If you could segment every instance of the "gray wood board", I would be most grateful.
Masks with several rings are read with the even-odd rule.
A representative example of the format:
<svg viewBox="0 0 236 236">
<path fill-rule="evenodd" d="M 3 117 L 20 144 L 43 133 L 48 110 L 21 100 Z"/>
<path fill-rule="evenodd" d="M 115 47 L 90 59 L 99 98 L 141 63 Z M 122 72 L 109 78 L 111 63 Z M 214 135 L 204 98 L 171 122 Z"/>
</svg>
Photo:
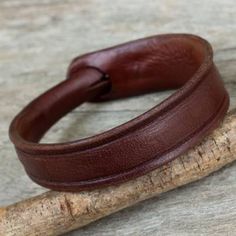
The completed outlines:
<svg viewBox="0 0 236 236">
<path fill-rule="evenodd" d="M 56 84 L 65 77 L 67 65 L 74 56 L 134 39 L 156 34 L 174 32 L 181 32 L 197 34 L 207 39 L 212 43 L 215 53 L 215 61 L 222 75 L 231 97 L 231 109 L 236 106 L 236 4 L 234 0 L 223 1 L 183 0 L 150 1 L 144 0 L 119 0 L 115 1 L 103 0 L 69 0 L 65 1 L 53 0 L 0 0 L 0 147 L 1 151 L 0 180 L 0 205 L 6 205 L 41 193 L 47 190 L 29 180 L 16 156 L 13 146 L 9 141 L 8 134 L 8 127 L 11 120 L 18 111 L 28 102 L 45 90 Z M 227 167 L 202 180 L 141 203 L 91 224 L 68 235 L 101 235 L 105 236 L 114 235 L 236 235 L 236 163 Z M 142 113 L 162 100 L 172 92 L 168 91 L 156 93 L 139 97 L 101 104 L 85 104 L 72 112 L 55 125 L 43 140 L 48 142 L 73 140 L 100 132 L 124 122 Z"/>
</svg>

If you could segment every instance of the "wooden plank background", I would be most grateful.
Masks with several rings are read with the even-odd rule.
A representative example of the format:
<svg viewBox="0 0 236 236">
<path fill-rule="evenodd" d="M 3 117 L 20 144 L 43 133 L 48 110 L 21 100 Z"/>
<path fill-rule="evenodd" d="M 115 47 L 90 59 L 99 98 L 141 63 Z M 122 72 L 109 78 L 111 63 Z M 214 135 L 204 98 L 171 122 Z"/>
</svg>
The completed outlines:
<svg viewBox="0 0 236 236">
<path fill-rule="evenodd" d="M 56 84 L 65 77 L 66 68 L 71 59 L 77 55 L 134 39 L 156 34 L 174 32 L 181 32 L 198 34 L 207 39 L 212 43 L 215 53 L 215 61 L 222 75 L 231 97 L 231 109 L 236 107 L 236 4 L 235 0 L 220 1 L 188 0 L 128 0 L 68 0 L 64 1 L 56 0 L 0 0 L 0 129 L 0 205 L 6 205 L 37 194 L 47 190 L 30 181 L 17 158 L 12 145 L 8 138 L 8 127 L 11 120 L 18 111 L 29 101 L 46 89 Z M 118 235 L 195 235 L 236 235 L 236 162 L 205 179 L 162 195 L 131 207 L 67 235 L 103 236 Z M 115 126 L 140 114 L 158 103 L 168 95 L 170 91 L 101 104 L 85 104 L 68 115 L 52 128 L 43 140 L 48 142 L 73 140 L 91 135 Z"/>
</svg>

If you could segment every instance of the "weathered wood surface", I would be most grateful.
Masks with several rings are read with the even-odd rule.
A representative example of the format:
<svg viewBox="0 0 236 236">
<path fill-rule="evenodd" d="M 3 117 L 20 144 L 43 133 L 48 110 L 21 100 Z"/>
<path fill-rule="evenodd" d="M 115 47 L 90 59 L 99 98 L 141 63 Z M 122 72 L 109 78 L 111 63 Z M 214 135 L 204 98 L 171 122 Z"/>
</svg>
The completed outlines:
<svg viewBox="0 0 236 236">
<path fill-rule="evenodd" d="M 236 107 L 236 16 L 236 4 L 234 0 L 224 1 L 189 1 L 185 0 L 175 1 L 147 1 L 141 0 L 131 1 L 121 0 L 117 1 L 101 0 L 74 1 L 32 0 L 15 0 L 5 1 L 1 0 L 0 5 L 0 85 L 0 136 L 1 163 L 0 170 L 0 205 L 8 204 L 45 191 L 46 190 L 32 183 L 25 174 L 8 139 L 8 126 L 13 116 L 31 99 L 41 92 L 55 84 L 64 77 L 67 64 L 72 57 L 85 52 L 108 46 L 136 38 L 159 33 L 174 32 L 188 32 L 198 34 L 206 38 L 213 44 L 215 52 L 215 59 L 231 96 L 231 108 Z M 198 182 L 149 200 L 92 224 L 70 235 L 176 235 L 236 235 L 236 165 L 234 164 Z M 114 126 L 123 122 L 145 111 L 163 99 L 169 93 L 163 92 L 137 98 L 103 104 L 87 104 L 77 109 L 54 126 L 44 141 L 69 140 L 90 135 Z"/>
</svg>

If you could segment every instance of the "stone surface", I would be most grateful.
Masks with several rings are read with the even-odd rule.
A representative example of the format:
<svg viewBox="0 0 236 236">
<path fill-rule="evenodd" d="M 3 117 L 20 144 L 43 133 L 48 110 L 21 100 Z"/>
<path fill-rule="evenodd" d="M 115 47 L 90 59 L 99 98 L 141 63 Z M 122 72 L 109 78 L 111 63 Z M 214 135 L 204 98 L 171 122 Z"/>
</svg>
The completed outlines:
<svg viewBox="0 0 236 236">
<path fill-rule="evenodd" d="M 212 43 L 215 53 L 215 61 L 222 75 L 231 97 L 231 108 L 236 107 L 236 17 L 236 5 L 234 0 L 223 1 L 183 0 L 176 1 L 172 0 L 163 1 L 125 0 L 114 1 L 104 0 L 70 0 L 66 1 L 52 0 L 0 0 L 0 7 L 0 148 L 1 152 L 0 181 L 0 205 L 6 205 L 45 191 L 46 190 L 31 182 L 25 174 L 23 169 L 17 158 L 12 145 L 8 138 L 8 127 L 11 120 L 18 111 L 29 101 L 46 89 L 64 79 L 67 65 L 74 56 L 90 51 L 138 38 L 160 33 L 183 32 L 198 34 L 207 39 Z M 145 235 L 236 235 L 236 167 L 235 163 L 228 167 L 201 181 L 162 195 L 127 209 L 94 223 L 68 235 Z M 171 92 L 159 92 L 154 94 L 118 101 L 101 104 L 86 104 L 73 111 L 52 128 L 43 141 L 65 141 L 88 136 L 115 126 L 140 114 L 158 103 Z"/>
</svg>

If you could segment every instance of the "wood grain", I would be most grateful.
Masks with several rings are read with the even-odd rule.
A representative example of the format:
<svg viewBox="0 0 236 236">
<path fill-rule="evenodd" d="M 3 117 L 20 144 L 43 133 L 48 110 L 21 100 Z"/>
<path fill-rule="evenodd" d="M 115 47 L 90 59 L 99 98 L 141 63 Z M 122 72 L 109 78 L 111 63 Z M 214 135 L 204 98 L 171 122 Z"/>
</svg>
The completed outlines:
<svg viewBox="0 0 236 236">
<path fill-rule="evenodd" d="M 8 125 L 15 114 L 31 99 L 64 78 L 66 68 L 71 58 L 79 54 L 133 39 L 159 33 L 176 32 L 188 32 L 198 34 L 209 40 L 214 46 L 216 63 L 219 68 L 231 97 L 231 108 L 236 107 L 236 45 L 235 41 L 236 31 L 236 5 L 234 0 L 223 1 L 183 0 L 176 1 L 172 0 L 163 1 L 125 0 L 114 1 L 104 0 L 70 1 L 46 0 L 41 1 L 31 0 L 0 0 L 0 112 L 0 147 L 1 151 L 0 180 L 0 205 L 8 204 L 43 192 L 46 190 L 31 182 L 25 174 L 8 139 Z M 70 235 L 164 235 L 232 235 L 236 230 L 236 168 L 235 164 L 199 182 L 163 195 L 158 198 L 152 199 L 97 222 Z M 94 104 L 87 104 L 77 109 L 55 125 L 43 141 L 70 140 L 87 136 L 115 126 L 147 110 L 167 96 L 171 92 L 162 92 L 135 98 L 98 105 Z"/>
</svg>

